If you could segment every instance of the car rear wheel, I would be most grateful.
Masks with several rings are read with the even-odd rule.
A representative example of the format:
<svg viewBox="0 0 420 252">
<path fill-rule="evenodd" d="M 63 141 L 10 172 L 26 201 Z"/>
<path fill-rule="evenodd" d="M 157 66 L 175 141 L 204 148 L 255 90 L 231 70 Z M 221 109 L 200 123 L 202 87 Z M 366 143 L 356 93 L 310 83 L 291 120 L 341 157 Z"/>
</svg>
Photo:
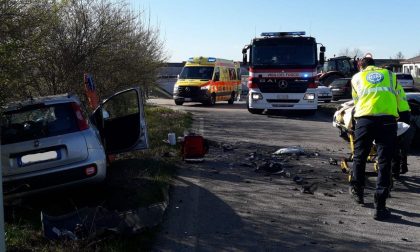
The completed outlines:
<svg viewBox="0 0 420 252">
<path fill-rule="evenodd" d="M 183 101 L 179 100 L 175 100 L 175 104 L 181 106 L 179 105 L 183 105 Z"/>
</svg>

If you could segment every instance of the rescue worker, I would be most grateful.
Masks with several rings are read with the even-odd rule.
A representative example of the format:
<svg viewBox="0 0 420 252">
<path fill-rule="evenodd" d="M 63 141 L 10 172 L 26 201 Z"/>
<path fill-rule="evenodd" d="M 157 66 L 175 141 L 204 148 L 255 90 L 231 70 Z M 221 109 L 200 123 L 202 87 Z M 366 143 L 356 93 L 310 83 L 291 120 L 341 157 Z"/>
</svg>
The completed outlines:
<svg viewBox="0 0 420 252">
<path fill-rule="evenodd" d="M 364 190 L 366 162 L 374 141 L 377 147 L 378 167 L 379 165 L 376 189 L 374 196 L 375 210 L 374 215 L 374 219 L 381 220 L 388 218 L 391 214 L 386 207 L 386 200 L 389 194 L 389 190 L 391 182 L 391 160 L 394 154 L 394 148 L 397 137 L 398 99 L 396 91 L 397 86 L 396 75 L 386 69 L 380 68 L 374 66 L 374 61 L 371 55 L 366 55 L 360 62 L 361 71 L 353 76 L 352 81 L 352 94 L 355 106 L 355 113 L 354 115 L 356 123 L 355 130 L 355 143 L 352 174 L 350 184 L 350 192 L 354 200 L 359 204 L 364 204 Z"/>
<path fill-rule="evenodd" d="M 397 138 L 397 144 L 391 166 L 392 167 L 392 171 L 394 178 L 398 179 L 400 176 L 400 174 L 404 174 L 408 171 L 407 160 L 407 155 L 411 142 L 413 136 L 415 131 L 410 127 L 406 132 Z M 398 99 L 398 111 L 399 115 L 398 122 L 403 122 L 410 125 L 410 117 L 411 111 L 404 91 L 401 85 L 397 83 L 397 88 L 396 90 Z"/>
</svg>

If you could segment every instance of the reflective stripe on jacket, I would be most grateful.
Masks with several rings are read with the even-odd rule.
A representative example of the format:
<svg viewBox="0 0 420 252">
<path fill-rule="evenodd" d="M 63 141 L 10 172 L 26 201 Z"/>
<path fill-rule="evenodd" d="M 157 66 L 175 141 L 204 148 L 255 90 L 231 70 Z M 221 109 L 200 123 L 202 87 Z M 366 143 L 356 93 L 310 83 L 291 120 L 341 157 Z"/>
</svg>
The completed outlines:
<svg viewBox="0 0 420 252">
<path fill-rule="evenodd" d="M 398 105 L 396 87 L 397 89 L 396 75 L 390 71 L 372 66 L 369 66 L 360 72 L 354 75 L 352 79 L 352 94 L 355 105 L 355 113 L 354 117 L 369 116 L 390 115 L 398 118 Z"/>
</svg>

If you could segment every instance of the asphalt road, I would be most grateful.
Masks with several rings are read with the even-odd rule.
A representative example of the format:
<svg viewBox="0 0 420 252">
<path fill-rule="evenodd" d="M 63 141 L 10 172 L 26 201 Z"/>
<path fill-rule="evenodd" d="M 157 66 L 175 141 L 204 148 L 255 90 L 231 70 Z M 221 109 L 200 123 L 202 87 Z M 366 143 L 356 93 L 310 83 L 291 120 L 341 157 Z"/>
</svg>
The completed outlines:
<svg viewBox="0 0 420 252">
<path fill-rule="evenodd" d="M 255 115 L 249 114 L 242 102 L 231 105 L 220 103 L 213 107 L 208 107 L 194 103 L 175 106 L 172 100 L 155 99 L 149 102 L 193 113 L 194 120 L 194 131 L 211 140 L 213 144 L 204 163 L 182 165 L 173 183 L 170 204 L 155 245 L 154 251 L 356 251 L 420 251 L 420 165 L 418 156 L 409 156 L 409 173 L 400 180 L 395 182 L 395 187 L 388 205 L 394 213 L 390 221 L 380 222 L 373 220 L 373 191 L 375 178 L 369 178 L 365 199 L 366 205 L 361 207 L 351 202 L 347 190 L 347 177 L 339 171 L 339 167 L 327 163 L 330 157 L 337 159 L 348 154 L 348 144 L 338 137 L 337 131 L 332 125 L 330 116 L 319 112 L 315 116 Z M 243 164 L 249 164 L 249 153 L 254 152 L 261 156 L 261 160 L 269 159 L 272 152 L 279 148 L 298 145 L 316 156 L 304 156 L 298 160 L 293 160 L 287 163 L 291 176 L 281 176 L 256 173 L 253 168 Z M 317 188 L 311 193 L 301 193 L 301 186 L 293 180 L 297 176 L 312 184 L 316 184 Z M 229 144 L 234 150 L 222 149 L 221 144 Z"/>
</svg>

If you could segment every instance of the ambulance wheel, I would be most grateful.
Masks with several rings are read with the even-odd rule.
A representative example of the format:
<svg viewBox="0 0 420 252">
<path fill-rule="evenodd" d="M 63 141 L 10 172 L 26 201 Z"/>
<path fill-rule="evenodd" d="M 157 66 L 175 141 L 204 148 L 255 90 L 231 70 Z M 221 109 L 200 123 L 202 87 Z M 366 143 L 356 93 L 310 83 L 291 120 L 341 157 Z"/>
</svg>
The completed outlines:
<svg viewBox="0 0 420 252">
<path fill-rule="evenodd" d="M 183 105 L 183 101 L 179 100 L 175 100 L 175 104 L 178 105 Z"/>
<path fill-rule="evenodd" d="M 213 93 L 210 98 L 209 106 L 210 105 L 212 106 L 216 104 L 216 95 L 217 94 Z"/>
<path fill-rule="evenodd" d="M 228 101 L 228 104 L 234 104 L 235 97 L 235 93 L 233 92 L 232 91 L 231 97 Z"/>
</svg>

